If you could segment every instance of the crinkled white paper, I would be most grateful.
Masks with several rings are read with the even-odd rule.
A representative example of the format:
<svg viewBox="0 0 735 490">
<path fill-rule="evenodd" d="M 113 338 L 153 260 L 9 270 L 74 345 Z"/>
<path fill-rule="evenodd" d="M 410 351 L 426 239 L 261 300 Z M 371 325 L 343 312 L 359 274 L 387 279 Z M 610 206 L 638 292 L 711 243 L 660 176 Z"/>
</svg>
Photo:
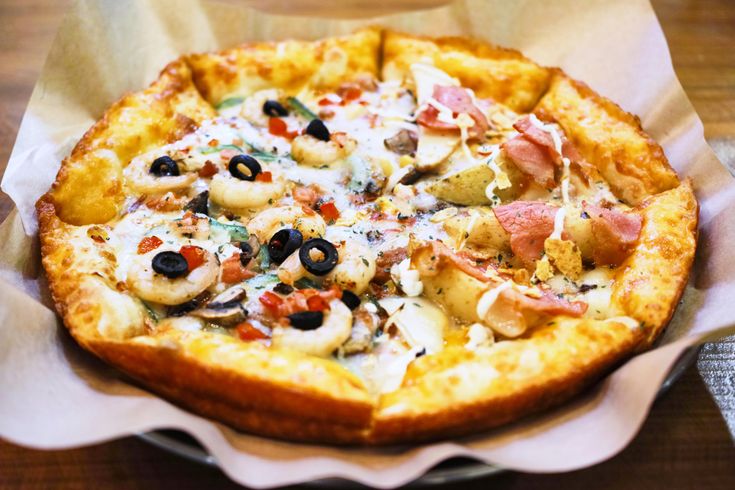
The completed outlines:
<svg viewBox="0 0 735 490">
<path fill-rule="evenodd" d="M 663 34 L 647 0 L 463 1 L 437 8 L 438 1 L 405 0 L 358 2 L 327 0 L 256 2 L 276 11 L 311 15 L 307 17 L 271 15 L 244 7 L 242 2 L 215 3 L 193 0 L 90 0 L 77 2 L 63 22 L 23 120 L 1 188 L 12 197 L 18 208 L 0 229 L 0 437 L 35 448 L 65 448 L 94 443 L 151 429 L 176 428 L 192 434 L 216 457 L 223 470 L 234 480 L 252 487 L 271 487 L 328 477 L 340 477 L 387 489 L 413 480 L 436 463 L 452 456 L 463 455 L 523 471 L 550 472 L 578 469 L 609 458 L 622 449 L 637 432 L 669 368 L 686 346 L 725 334 L 735 315 L 735 263 L 730 256 L 735 236 L 735 194 L 733 180 L 705 143 L 701 124 L 675 76 Z M 224 48 L 244 41 L 293 37 L 312 39 L 347 32 L 365 24 L 376 24 L 421 34 L 472 35 L 519 50 L 542 64 L 559 66 L 640 117 L 646 130 L 663 145 L 671 162 L 681 175 L 692 177 L 701 205 L 701 235 L 695 268 L 685 298 L 660 348 L 634 358 L 584 395 L 557 410 L 473 438 L 401 449 L 347 449 L 289 443 L 248 436 L 180 409 L 126 382 L 118 373 L 78 348 L 60 325 L 52 309 L 40 273 L 38 246 L 35 234 L 34 202 L 52 183 L 60 161 L 87 128 L 125 91 L 141 89 L 154 79 L 163 65 L 183 53 Z M 419 5 L 427 9 L 369 18 L 379 12 L 405 10 Z M 337 14 L 341 19 L 317 17 Z"/>
</svg>

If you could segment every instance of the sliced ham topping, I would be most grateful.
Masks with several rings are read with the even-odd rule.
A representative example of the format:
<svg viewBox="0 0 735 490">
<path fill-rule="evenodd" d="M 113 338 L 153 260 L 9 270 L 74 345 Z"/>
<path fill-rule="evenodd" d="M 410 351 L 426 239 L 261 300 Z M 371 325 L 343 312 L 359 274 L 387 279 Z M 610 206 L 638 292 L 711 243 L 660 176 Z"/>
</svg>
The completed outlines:
<svg viewBox="0 0 735 490">
<path fill-rule="evenodd" d="M 587 303 L 579 301 L 570 302 L 557 296 L 551 291 L 543 289 L 541 298 L 533 298 L 512 289 L 509 289 L 500 294 L 506 299 L 513 302 L 515 306 L 523 311 L 536 313 L 540 315 L 567 315 L 575 317 L 582 316 L 586 311 L 588 307 Z"/>
<path fill-rule="evenodd" d="M 623 262 L 637 242 L 642 226 L 642 216 L 632 213 L 627 213 L 602 207 L 587 203 L 583 203 L 583 210 L 590 216 L 594 243 L 593 250 L 593 259 L 597 265 L 618 265 Z"/>
<path fill-rule="evenodd" d="M 435 85 L 432 96 L 436 101 L 450 109 L 455 117 L 462 113 L 468 114 L 475 122 L 473 126 L 467 129 L 470 139 L 480 139 L 489 127 L 487 120 L 483 112 L 474 104 L 472 99 L 466 89 L 454 86 L 443 86 Z M 418 115 L 417 122 L 426 127 L 441 130 L 455 130 L 459 129 L 457 125 L 438 120 L 439 110 L 431 104 Z"/>
<path fill-rule="evenodd" d="M 515 122 L 514 127 L 520 134 L 509 140 L 502 145 L 507 155 L 520 170 L 530 176 L 537 182 L 546 187 L 553 187 L 555 183 L 554 175 L 556 164 L 560 157 L 555 149 L 553 139 L 549 133 L 533 125 L 529 117 L 525 117 Z"/>
<path fill-rule="evenodd" d="M 550 133 L 535 126 L 531 121 L 530 117 L 524 117 L 515 122 L 514 127 L 520 134 L 509 140 L 502 145 L 507 155 L 520 170 L 530 176 L 538 183 L 548 188 L 555 186 L 555 168 L 561 164 L 561 156 L 556 150 L 553 139 Z M 590 173 L 592 167 L 581 156 L 574 145 L 560 133 L 562 141 L 562 150 L 563 156 L 569 158 L 572 168 L 586 179 Z"/>
<path fill-rule="evenodd" d="M 510 245 L 512 252 L 522 260 L 527 266 L 532 267 L 534 262 L 542 257 L 544 249 L 544 241 L 552 234 L 554 227 L 554 220 L 558 208 L 546 204 L 542 202 L 530 201 L 516 201 L 510 204 L 493 207 L 493 211 L 502 228 L 510 235 Z"/>
<path fill-rule="evenodd" d="M 503 143 L 502 147 L 508 156 L 518 168 L 522 172 L 532 177 L 534 181 L 547 188 L 553 188 L 555 184 L 554 174 L 555 170 L 555 165 L 553 159 L 546 148 L 537 144 L 523 135 L 519 135 Z"/>
<path fill-rule="evenodd" d="M 417 254 L 419 249 L 414 251 L 414 255 L 426 259 L 413 264 L 422 276 L 434 276 L 439 273 L 444 266 L 448 264 L 452 264 L 460 270 L 474 278 L 484 282 L 490 281 L 489 277 L 485 275 L 483 270 L 479 268 L 468 259 L 457 254 L 447 246 L 441 242 L 437 241 L 433 241 L 423 246 L 426 247 L 431 247 L 431 254 Z"/>
<path fill-rule="evenodd" d="M 552 291 L 541 289 L 541 296 L 537 298 L 529 296 L 512 288 L 503 291 L 500 296 L 509 310 L 527 313 L 533 313 L 540 316 L 549 315 L 566 315 L 578 317 L 586 312 L 588 305 L 582 301 L 570 302 L 555 295 Z M 437 240 L 423 246 L 431 248 L 431 254 L 416 254 L 426 260 L 413 264 L 422 276 L 432 276 L 438 274 L 444 266 L 451 265 L 474 278 L 486 283 L 493 283 L 494 287 L 500 285 L 497 278 L 486 275 L 483 270 L 442 243 Z"/>
</svg>

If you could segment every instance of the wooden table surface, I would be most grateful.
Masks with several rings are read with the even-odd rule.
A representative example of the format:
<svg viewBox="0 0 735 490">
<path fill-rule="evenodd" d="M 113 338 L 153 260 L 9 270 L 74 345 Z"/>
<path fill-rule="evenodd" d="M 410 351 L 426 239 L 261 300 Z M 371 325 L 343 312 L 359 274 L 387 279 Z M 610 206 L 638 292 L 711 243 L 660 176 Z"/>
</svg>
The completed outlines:
<svg viewBox="0 0 735 490">
<path fill-rule="evenodd" d="M 536 475 L 511 472 L 466 484 L 456 484 L 447 487 L 512 489 L 521 488 L 656 488 L 667 489 L 692 488 L 735 489 L 735 447 L 723 413 L 730 420 L 730 430 L 735 431 L 735 375 L 734 340 L 705 345 L 697 365 L 693 365 L 663 399 L 656 403 L 638 436 L 622 453 L 609 461 L 581 471 L 557 475 Z M 0 488 L 95 488 L 118 489 L 168 488 L 237 488 L 218 470 L 189 462 L 155 448 L 135 438 L 126 438 L 96 446 L 72 450 L 43 452 L 22 448 L 0 441 Z M 705 125 L 706 136 L 723 161 L 735 168 L 735 0 L 654 0 L 654 5 L 670 45 L 677 73 Z M 0 175 L 4 171 L 23 112 L 55 31 L 69 1 L 37 0 L 1 0 L 0 5 Z M 0 192 L 0 221 L 10 210 L 13 204 Z"/>
</svg>

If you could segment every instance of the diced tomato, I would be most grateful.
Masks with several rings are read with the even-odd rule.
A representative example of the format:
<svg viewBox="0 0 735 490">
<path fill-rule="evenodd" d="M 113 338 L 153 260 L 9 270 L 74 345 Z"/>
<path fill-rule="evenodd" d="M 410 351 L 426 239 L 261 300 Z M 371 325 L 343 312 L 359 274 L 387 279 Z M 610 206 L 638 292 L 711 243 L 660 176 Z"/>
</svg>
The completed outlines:
<svg viewBox="0 0 735 490">
<path fill-rule="evenodd" d="M 319 106 L 324 106 L 333 104 L 333 102 L 328 98 L 326 97 L 319 100 L 318 103 Z"/>
<path fill-rule="evenodd" d="M 219 141 L 217 139 L 213 139 L 208 142 L 208 146 L 213 147 L 215 147 L 219 145 Z"/>
<path fill-rule="evenodd" d="M 260 303 L 273 314 L 278 316 L 280 312 L 280 307 L 283 305 L 284 301 L 281 297 L 270 291 L 265 291 L 259 298 Z"/>
<path fill-rule="evenodd" d="M 336 220 L 340 217 L 340 213 L 338 209 L 333 201 L 329 201 L 320 205 L 319 212 L 326 221 L 332 221 Z"/>
<path fill-rule="evenodd" d="M 272 182 L 272 172 L 268 171 L 267 171 L 262 172 L 257 174 L 255 179 L 256 181 L 269 183 Z"/>
<path fill-rule="evenodd" d="M 255 276 L 254 272 L 242 266 L 240 259 L 240 254 L 236 252 L 230 257 L 222 262 L 222 275 L 221 273 L 222 282 L 230 284 L 233 283 L 237 283 Z"/>
<path fill-rule="evenodd" d="M 248 322 L 243 322 L 237 325 L 236 325 L 235 329 L 240 339 L 244 341 L 250 341 L 254 340 L 267 339 L 268 337 L 265 333 L 258 329 Z"/>
<path fill-rule="evenodd" d="M 307 299 L 307 304 L 309 311 L 323 311 L 328 309 L 328 302 L 320 296 L 316 295 L 317 296 L 312 296 Z"/>
<path fill-rule="evenodd" d="M 188 270 L 191 271 L 202 265 L 205 261 L 205 251 L 201 247 L 193 246 L 183 246 L 179 251 L 184 257 L 187 262 L 188 266 Z"/>
<path fill-rule="evenodd" d="M 276 136 L 280 136 L 291 139 L 295 137 L 298 134 L 297 131 L 289 131 L 286 122 L 281 119 L 277 117 L 270 117 L 268 123 L 269 133 Z"/>
<path fill-rule="evenodd" d="M 155 236 L 150 236 L 148 237 L 144 237 L 138 245 L 137 252 L 139 254 L 144 254 L 153 250 L 159 247 L 163 242 L 161 239 Z"/>
<path fill-rule="evenodd" d="M 353 84 L 345 84 L 337 90 L 337 94 L 343 99 L 342 105 L 347 102 L 358 99 L 361 96 L 362 92 L 361 88 Z"/>
<path fill-rule="evenodd" d="M 215 175 L 218 171 L 217 167 L 214 163 L 209 160 L 207 160 L 202 168 L 198 171 L 198 175 L 203 178 L 207 178 Z"/>
</svg>

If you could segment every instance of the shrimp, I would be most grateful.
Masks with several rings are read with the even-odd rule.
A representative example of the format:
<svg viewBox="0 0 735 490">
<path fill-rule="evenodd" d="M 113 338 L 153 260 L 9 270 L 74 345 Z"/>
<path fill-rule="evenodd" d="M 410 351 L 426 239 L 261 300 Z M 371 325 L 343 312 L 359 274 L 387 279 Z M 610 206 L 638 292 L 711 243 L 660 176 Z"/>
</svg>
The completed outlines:
<svg viewBox="0 0 735 490">
<path fill-rule="evenodd" d="M 319 166 L 331 163 L 344 158 L 354 151 L 358 143 L 344 132 L 331 133 L 330 141 L 323 141 L 309 135 L 304 135 L 298 136 L 292 141 L 291 148 L 291 155 L 294 160 L 301 164 L 313 166 Z"/>
<path fill-rule="evenodd" d="M 286 183 L 281 179 L 274 177 L 272 182 L 251 181 L 241 180 L 229 175 L 218 174 L 213 177 L 210 187 L 210 197 L 212 201 L 226 208 L 247 209 L 258 208 L 270 204 L 279 199 L 286 191 Z"/>
<path fill-rule="evenodd" d="M 197 173 L 193 172 L 186 173 L 176 176 L 157 176 L 150 172 L 150 167 L 154 158 L 149 154 L 134 158 L 127 167 L 122 171 L 127 185 L 134 190 L 142 194 L 163 194 L 167 192 L 185 188 L 189 186 L 195 182 L 197 178 Z"/>
<path fill-rule="evenodd" d="M 310 355 L 326 357 L 332 353 L 350 337 L 352 326 L 352 312 L 340 299 L 334 299 L 329 302 L 330 309 L 321 326 L 313 330 L 301 330 L 290 327 L 284 327 L 278 326 L 273 329 L 272 336 L 272 347 L 290 349 L 300 351 Z"/>
<path fill-rule="evenodd" d="M 171 279 L 154 271 L 152 265 L 153 256 L 165 250 L 163 247 L 145 254 L 136 256 L 133 260 L 127 275 L 127 284 L 131 291 L 144 300 L 169 305 L 181 304 L 194 298 L 216 281 L 219 273 L 219 266 L 216 258 L 211 252 L 206 252 L 204 263 L 183 277 Z"/>
<path fill-rule="evenodd" d="M 254 93 L 245 99 L 242 105 L 240 114 L 243 118 L 257 126 L 264 127 L 268 127 L 269 117 L 264 112 L 263 106 L 266 101 L 271 100 L 279 100 L 281 97 L 281 91 L 277 89 L 264 89 Z"/>
<path fill-rule="evenodd" d="M 277 274 L 280 281 L 286 284 L 293 285 L 298 280 L 304 277 L 311 276 L 301 263 L 299 256 L 299 250 L 297 250 L 289 256 L 278 268 Z"/>
<path fill-rule="evenodd" d="M 347 240 L 338 248 L 339 257 L 337 266 L 325 276 L 325 282 L 337 284 L 340 288 L 349 290 L 359 295 L 365 291 L 376 273 L 376 256 L 373 250 L 355 241 Z"/>
<path fill-rule="evenodd" d="M 290 226 L 301 232 L 305 240 L 311 238 L 322 237 L 326 231 L 326 224 L 324 220 L 321 216 L 310 209 L 295 205 L 291 205 L 272 208 L 262 211 L 250 220 L 246 227 L 250 233 L 255 234 L 261 243 L 267 242 L 275 232 L 282 228 Z"/>
</svg>

